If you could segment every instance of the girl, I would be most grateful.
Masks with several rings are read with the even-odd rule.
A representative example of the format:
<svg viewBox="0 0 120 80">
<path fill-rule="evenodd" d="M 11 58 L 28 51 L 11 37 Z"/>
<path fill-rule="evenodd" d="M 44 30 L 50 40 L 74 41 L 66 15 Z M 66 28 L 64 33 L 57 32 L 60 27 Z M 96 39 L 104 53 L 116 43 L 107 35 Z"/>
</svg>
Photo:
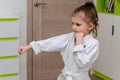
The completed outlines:
<svg viewBox="0 0 120 80">
<path fill-rule="evenodd" d="M 98 56 L 99 52 L 99 44 L 97 40 L 93 38 L 92 33 L 96 36 L 97 36 L 98 17 L 94 4 L 91 2 L 87 2 L 87 3 L 81 6 L 76 9 L 75 10 L 72 15 L 72 26 L 73 32 L 54 37 L 44 40 L 36 41 L 32 41 L 29 45 L 25 46 L 19 48 L 18 52 L 20 53 L 18 54 L 22 54 L 29 49 L 33 49 L 36 55 L 41 52 L 44 51 L 49 51 L 47 52 L 56 51 L 60 51 L 60 53 L 64 62 L 64 68 L 61 72 L 61 73 L 57 79 L 58 80 L 90 80 L 88 73 L 89 70 L 94 62 Z"/>
</svg>

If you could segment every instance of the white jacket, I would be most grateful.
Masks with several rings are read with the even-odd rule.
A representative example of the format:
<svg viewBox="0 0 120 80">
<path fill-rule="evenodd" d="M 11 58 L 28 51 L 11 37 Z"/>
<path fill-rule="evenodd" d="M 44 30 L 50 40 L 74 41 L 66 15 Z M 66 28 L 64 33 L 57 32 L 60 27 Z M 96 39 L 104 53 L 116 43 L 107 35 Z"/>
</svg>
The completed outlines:
<svg viewBox="0 0 120 80">
<path fill-rule="evenodd" d="M 59 76 L 57 80 L 90 80 L 89 76 L 88 75 L 88 71 L 91 67 L 94 62 L 98 56 L 99 52 L 99 42 L 95 39 L 90 34 L 84 37 L 83 42 L 83 44 L 79 45 L 74 45 L 74 39 L 75 37 L 73 32 L 71 33 L 65 34 L 58 36 L 46 39 L 47 40 L 33 41 L 29 44 L 32 46 L 32 47 L 36 55 L 41 52 L 44 51 L 51 52 L 56 51 L 60 51 L 60 53 L 64 62 L 65 66 L 64 64 L 64 69 L 63 69 L 61 74 Z"/>
</svg>

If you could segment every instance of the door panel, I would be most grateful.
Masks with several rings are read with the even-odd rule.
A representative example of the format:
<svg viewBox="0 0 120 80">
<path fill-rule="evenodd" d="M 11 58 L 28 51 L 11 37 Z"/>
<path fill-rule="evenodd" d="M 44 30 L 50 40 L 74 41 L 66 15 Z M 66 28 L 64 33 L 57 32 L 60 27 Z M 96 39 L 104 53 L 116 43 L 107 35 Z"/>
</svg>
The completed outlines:
<svg viewBox="0 0 120 80">
<path fill-rule="evenodd" d="M 120 57 L 120 51 L 119 53 L 120 49 L 120 21 L 119 23 L 120 19 L 120 16 L 116 15 L 113 16 L 112 14 L 113 18 L 113 22 L 112 23 L 114 27 L 114 35 L 112 37 L 112 53 L 111 57 L 112 55 L 111 59 L 113 59 L 109 62 L 113 63 L 111 65 L 110 71 L 111 71 L 110 75 L 112 79 L 113 78 L 115 80 L 120 80 L 120 73 L 118 69 L 120 68 L 120 63 L 119 65 Z"/>
<path fill-rule="evenodd" d="M 111 57 L 112 53 L 112 25 L 113 19 L 112 15 L 104 14 L 100 13 L 98 14 L 99 16 L 99 24 L 98 35 L 97 39 L 99 40 L 100 44 L 100 52 L 99 56 L 94 65 L 94 69 L 108 76 L 112 76 L 109 74 L 111 74 L 111 70 L 110 72 L 111 68 L 111 63 L 112 55 Z"/>
<path fill-rule="evenodd" d="M 79 0 L 72 0 L 68 2 L 68 0 L 50 0 L 52 1 L 48 0 L 44 0 L 45 3 L 47 3 L 47 5 L 43 7 L 43 17 L 44 15 L 43 20 L 43 26 L 44 24 L 43 31 L 43 38 L 47 38 L 48 37 L 53 36 L 64 33 L 71 31 L 71 16 L 70 18 L 72 11 L 73 13 L 73 9 L 77 7 L 76 6 L 80 5 L 79 4 Z"/>
<path fill-rule="evenodd" d="M 39 40 L 44 39 L 61 34 L 71 32 L 72 25 L 71 22 L 71 15 L 74 9 L 79 6 L 85 2 L 84 0 L 34 0 L 33 3 L 37 2 L 40 3 L 45 3 L 36 7 L 33 4 L 33 40 Z M 41 53 L 37 55 L 38 56 L 33 55 L 33 80 L 56 80 L 59 74 L 60 74 L 60 70 L 62 69 L 64 64 L 63 63 L 62 59 L 59 53 L 59 52 L 50 53 L 44 52 Z M 90 1 L 92 1 L 92 0 L 88 0 Z"/>
</svg>

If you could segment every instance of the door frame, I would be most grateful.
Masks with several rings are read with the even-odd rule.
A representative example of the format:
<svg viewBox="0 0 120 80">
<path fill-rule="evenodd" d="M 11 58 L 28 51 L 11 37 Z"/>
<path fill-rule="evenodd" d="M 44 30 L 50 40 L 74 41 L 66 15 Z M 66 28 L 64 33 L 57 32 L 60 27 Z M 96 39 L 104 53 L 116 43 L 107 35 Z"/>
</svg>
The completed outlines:
<svg viewBox="0 0 120 80">
<path fill-rule="evenodd" d="M 32 41 L 33 37 L 33 33 L 32 29 L 33 23 L 33 0 L 27 0 L 27 44 L 28 44 Z M 26 52 L 30 54 L 27 54 L 27 80 L 33 80 L 33 57 L 32 50 L 30 50 Z"/>
</svg>

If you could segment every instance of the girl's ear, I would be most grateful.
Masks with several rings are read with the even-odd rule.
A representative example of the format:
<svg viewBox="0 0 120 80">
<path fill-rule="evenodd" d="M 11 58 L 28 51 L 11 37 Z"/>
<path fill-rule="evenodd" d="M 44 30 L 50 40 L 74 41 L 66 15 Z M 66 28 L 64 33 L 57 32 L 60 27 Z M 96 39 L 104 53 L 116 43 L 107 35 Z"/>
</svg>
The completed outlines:
<svg viewBox="0 0 120 80">
<path fill-rule="evenodd" d="M 95 27 L 94 26 L 93 23 L 89 23 L 88 25 L 88 29 L 91 30 Z"/>
</svg>

